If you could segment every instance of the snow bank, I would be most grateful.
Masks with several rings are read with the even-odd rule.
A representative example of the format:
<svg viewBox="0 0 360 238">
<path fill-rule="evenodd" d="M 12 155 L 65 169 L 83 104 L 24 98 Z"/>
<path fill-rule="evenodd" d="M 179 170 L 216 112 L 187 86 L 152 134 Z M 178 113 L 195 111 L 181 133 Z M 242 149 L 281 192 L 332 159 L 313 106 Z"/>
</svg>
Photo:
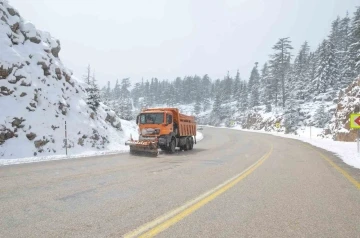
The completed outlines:
<svg viewBox="0 0 360 238">
<path fill-rule="evenodd" d="M 129 153 L 129 147 L 124 145 L 124 142 L 131 137 L 132 135 L 133 139 L 138 139 L 137 127 L 134 121 L 126 121 L 122 120 L 122 127 L 125 135 L 128 135 L 121 141 L 122 145 L 118 143 L 120 142 L 110 143 L 109 150 L 101 151 L 91 150 L 75 154 L 71 154 L 72 152 L 70 149 L 68 157 L 64 154 L 58 155 L 44 156 L 32 157 L 28 157 L 13 159 L 0 159 L 0 166 L 8 165 L 21 164 L 38 162 L 58 160 L 83 158 L 94 156 L 103 156 L 115 154 L 125 153 Z M 198 143 L 203 140 L 204 136 L 201 132 L 197 131 L 196 139 Z"/>
</svg>

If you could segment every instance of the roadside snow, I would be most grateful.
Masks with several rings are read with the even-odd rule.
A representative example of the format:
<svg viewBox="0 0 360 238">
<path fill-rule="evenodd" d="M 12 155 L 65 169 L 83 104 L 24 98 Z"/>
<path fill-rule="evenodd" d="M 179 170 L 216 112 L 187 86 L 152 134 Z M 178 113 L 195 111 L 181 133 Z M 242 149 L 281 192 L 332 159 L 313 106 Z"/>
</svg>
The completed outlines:
<svg viewBox="0 0 360 238">
<path fill-rule="evenodd" d="M 97 151 L 88 151 L 80 153 L 70 155 L 66 156 L 65 154 L 47 156 L 37 157 L 28 157 L 13 159 L 0 159 L 0 166 L 9 165 L 20 164 L 31 163 L 56 160 L 73 159 L 88 157 L 95 156 L 101 156 L 117 154 L 126 153 L 129 151 L 129 147 L 124 145 L 125 139 L 122 144 L 118 143 L 112 143 L 107 147 L 111 150 Z M 121 120 L 122 127 L 124 135 L 129 137 L 125 140 L 130 139 L 130 135 L 134 139 L 138 139 L 137 127 L 134 121 L 129 121 Z M 200 141 L 205 137 L 201 132 L 197 131 L 196 139 L 198 143 Z M 68 151 L 71 153 L 71 150 Z"/>
<path fill-rule="evenodd" d="M 196 139 L 197 143 L 198 142 L 202 140 L 204 137 L 202 133 L 198 131 L 197 130 Z"/>
<path fill-rule="evenodd" d="M 356 168 L 360 169 L 360 155 L 357 151 L 357 142 L 347 142 L 333 141 L 332 139 L 317 137 L 318 133 L 319 135 L 323 129 L 311 127 L 311 138 L 310 135 L 310 127 L 302 127 L 297 131 L 298 135 L 285 134 L 282 132 L 268 132 L 261 130 L 249 130 L 243 129 L 239 126 L 234 127 L 229 129 L 231 129 L 259 133 L 271 134 L 271 135 L 289 138 L 300 140 L 308 143 L 312 145 L 326 150 L 334 153 L 347 164 Z"/>
</svg>

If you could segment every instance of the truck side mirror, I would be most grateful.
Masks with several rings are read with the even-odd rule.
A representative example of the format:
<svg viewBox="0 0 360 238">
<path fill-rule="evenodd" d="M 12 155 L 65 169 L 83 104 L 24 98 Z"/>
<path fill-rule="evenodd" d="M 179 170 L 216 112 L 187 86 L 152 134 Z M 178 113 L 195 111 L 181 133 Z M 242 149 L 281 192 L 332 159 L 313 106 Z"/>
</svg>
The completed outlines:
<svg viewBox="0 0 360 238">
<path fill-rule="evenodd" d="M 139 122 L 139 116 L 140 116 L 139 114 L 136 118 L 136 124 L 140 123 Z"/>
</svg>

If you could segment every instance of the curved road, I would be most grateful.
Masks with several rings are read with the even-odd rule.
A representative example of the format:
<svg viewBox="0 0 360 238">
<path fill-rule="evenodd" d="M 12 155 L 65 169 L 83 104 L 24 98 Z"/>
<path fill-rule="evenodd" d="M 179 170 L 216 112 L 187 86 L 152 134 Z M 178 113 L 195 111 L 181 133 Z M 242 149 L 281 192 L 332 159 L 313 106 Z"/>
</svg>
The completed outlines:
<svg viewBox="0 0 360 238">
<path fill-rule="evenodd" d="M 156 235 L 160 237 L 360 237 L 360 171 L 347 166 L 332 154 L 299 141 L 263 134 L 205 127 L 203 133 L 205 138 L 195 146 L 193 151 L 177 153 L 173 155 L 162 154 L 157 158 L 133 156 L 126 154 L 8 166 L 0 167 L 0 237 L 150 237 Z"/>
</svg>

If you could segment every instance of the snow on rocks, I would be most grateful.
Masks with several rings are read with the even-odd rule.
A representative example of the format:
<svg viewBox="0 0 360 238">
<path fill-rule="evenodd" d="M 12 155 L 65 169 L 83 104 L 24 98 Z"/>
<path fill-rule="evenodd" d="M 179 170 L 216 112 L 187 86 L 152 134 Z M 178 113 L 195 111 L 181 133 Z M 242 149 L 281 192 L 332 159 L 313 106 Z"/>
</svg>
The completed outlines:
<svg viewBox="0 0 360 238">
<path fill-rule="evenodd" d="M 360 78 L 359 78 L 350 85 L 345 90 L 340 92 L 339 100 L 336 108 L 335 115 L 332 120 L 329 128 L 333 134 L 335 140 L 352 142 L 356 140 L 357 136 L 357 130 L 351 129 L 350 126 L 350 114 L 356 112 L 360 112 Z"/>
<path fill-rule="evenodd" d="M 65 145 L 73 155 L 87 151 L 94 151 L 114 149 L 121 150 L 125 149 L 124 143 L 135 130 L 129 125 L 130 129 L 122 127 L 123 123 L 110 108 L 101 104 L 96 113 L 88 107 L 85 100 L 88 96 L 85 90 L 87 86 L 84 82 L 80 81 L 64 66 L 59 58 L 60 48 L 60 41 L 52 37 L 49 33 L 37 30 L 33 24 L 23 19 L 18 12 L 5 1 L 0 0 L 0 106 L 1 110 L 0 117 L 0 160 L 5 159 L 9 160 L 32 156 L 52 156 L 65 153 Z M 65 121 L 67 122 L 67 132 L 68 140 L 65 144 Z"/>
</svg>

